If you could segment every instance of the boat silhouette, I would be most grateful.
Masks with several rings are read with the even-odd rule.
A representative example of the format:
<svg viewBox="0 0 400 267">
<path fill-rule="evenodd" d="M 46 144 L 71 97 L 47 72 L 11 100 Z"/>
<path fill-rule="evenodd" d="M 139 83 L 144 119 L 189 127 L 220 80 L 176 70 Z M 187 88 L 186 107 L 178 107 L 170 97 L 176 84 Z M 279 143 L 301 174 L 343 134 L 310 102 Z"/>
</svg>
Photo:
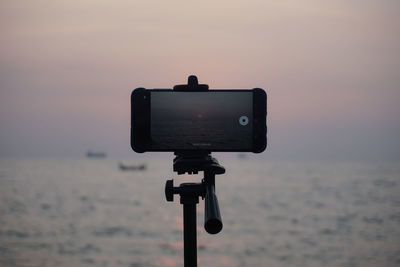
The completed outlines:
<svg viewBox="0 0 400 267">
<path fill-rule="evenodd" d="M 98 152 L 88 151 L 86 154 L 87 157 L 90 158 L 106 158 L 107 156 L 108 155 L 104 152 Z"/>
<path fill-rule="evenodd" d="M 147 165 L 146 164 L 134 165 L 126 165 L 122 163 L 119 163 L 119 169 L 122 171 L 143 171 L 147 169 Z"/>
</svg>

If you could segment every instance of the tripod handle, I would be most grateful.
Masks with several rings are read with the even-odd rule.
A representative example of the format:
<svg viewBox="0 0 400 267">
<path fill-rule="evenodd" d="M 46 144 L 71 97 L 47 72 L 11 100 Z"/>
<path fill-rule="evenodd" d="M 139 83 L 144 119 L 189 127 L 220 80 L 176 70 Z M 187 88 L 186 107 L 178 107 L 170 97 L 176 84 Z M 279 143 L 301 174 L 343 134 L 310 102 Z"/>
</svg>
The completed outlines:
<svg viewBox="0 0 400 267">
<path fill-rule="evenodd" d="M 205 203 L 205 218 L 204 227 L 206 231 L 210 234 L 215 234 L 219 233 L 222 229 L 223 226 L 220 213 L 217 197 L 215 193 L 215 186 L 212 184 L 207 184 L 206 186 Z"/>
</svg>

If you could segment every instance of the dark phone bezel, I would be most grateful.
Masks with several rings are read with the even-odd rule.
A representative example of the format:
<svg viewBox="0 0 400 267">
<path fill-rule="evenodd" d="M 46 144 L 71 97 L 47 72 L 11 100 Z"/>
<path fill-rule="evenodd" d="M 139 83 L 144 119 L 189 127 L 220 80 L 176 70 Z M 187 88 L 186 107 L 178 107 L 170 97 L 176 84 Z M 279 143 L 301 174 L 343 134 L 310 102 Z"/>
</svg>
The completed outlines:
<svg viewBox="0 0 400 267">
<path fill-rule="evenodd" d="M 136 88 L 131 95 L 131 146 L 134 151 L 138 153 L 149 152 L 186 152 L 190 151 L 213 152 L 247 152 L 260 153 L 264 151 L 267 145 L 267 128 L 266 124 L 267 106 L 267 94 L 262 88 L 246 89 L 214 89 L 206 91 L 203 93 L 223 91 L 224 92 L 253 92 L 253 145 L 252 150 L 241 150 L 233 149 L 215 150 L 206 149 L 186 150 L 179 149 L 173 150 L 154 150 L 150 149 L 151 145 L 150 132 L 151 106 L 150 107 L 151 92 L 177 92 L 171 89 L 154 89 Z"/>
</svg>

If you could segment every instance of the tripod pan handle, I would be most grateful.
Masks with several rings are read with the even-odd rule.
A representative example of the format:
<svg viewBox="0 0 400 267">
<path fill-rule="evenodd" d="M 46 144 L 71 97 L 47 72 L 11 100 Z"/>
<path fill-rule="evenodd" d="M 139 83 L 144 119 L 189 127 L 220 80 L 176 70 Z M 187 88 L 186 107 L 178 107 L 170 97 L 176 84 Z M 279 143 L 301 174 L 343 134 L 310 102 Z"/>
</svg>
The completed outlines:
<svg viewBox="0 0 400 267">
<path fill-rule="evenodd" d="M 215 234 L 219 233 L 222 229 L 223 226 L 220 213 L 217 197 L 215 193 L 214 186 L 215 185 L 207 185 L 206 187 L 205 204 L 205 218 L 204 227 L 206 231 L 210 234 Z"/>
</svg>

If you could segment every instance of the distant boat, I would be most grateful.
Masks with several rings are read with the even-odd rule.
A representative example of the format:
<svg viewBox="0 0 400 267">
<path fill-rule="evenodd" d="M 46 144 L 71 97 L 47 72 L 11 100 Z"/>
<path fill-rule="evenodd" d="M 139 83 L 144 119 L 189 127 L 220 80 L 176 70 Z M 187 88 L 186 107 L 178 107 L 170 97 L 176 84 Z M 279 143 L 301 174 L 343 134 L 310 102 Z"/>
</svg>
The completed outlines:
<svg viewBox="0 0 400 267">
<path fill-rule="evenodd" d="M 134 165 L 126 165 L 122 163 L 119 163 L 119 169 L 122 171 L 143 171 L 147 169 L 147 165 L 146 164 Z"/>
<path fill-rule="evenodd" d="M 90 158 L 105 158 L 107 157 L 106 153 L 102 152 L 98 152 L 88 151 L 86 154 L 87 157 Z"/>
<path fill-rule="evenodd" d="M 240 159 L 246 159 L 247 157 L 247 155 L 243 153 L 240 153 L 236 156 Z"/>
</svg>

